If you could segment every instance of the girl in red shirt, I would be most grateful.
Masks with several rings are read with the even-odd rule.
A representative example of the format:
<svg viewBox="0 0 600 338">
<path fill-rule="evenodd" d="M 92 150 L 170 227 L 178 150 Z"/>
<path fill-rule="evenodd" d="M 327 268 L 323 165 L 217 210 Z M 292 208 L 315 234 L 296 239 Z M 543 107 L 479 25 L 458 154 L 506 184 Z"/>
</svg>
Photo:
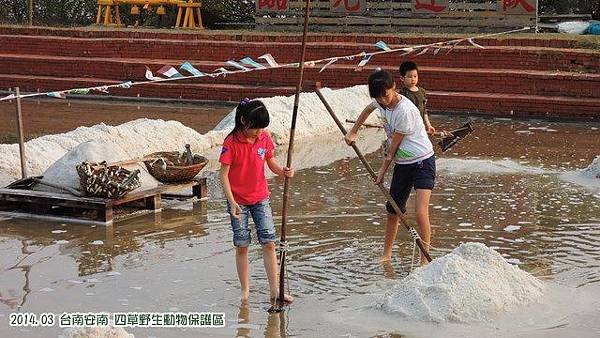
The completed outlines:
<svg viewBox="0 0 600 338">
<path fill-rule="evenodd" d="M 276 239 L 268 188 L 264 168 L 265 162 L 273 173 L 279 176 L 293 177 L 294 173 L 293 169 L 281 168 L 274 157 L 274 145 L 269 133 L 264 130 L 270 123 L 269 114 L 264 104 L 258 100 L 243 99 L 236 109 L 235 126 L 231 133 L 225 138 L 219 160 L 221 164 L 220 177 L 224 192 L 227 199 L 227 210 L 230 216 L 233 233 L 233 242 L 236 248 L 236 267 L 241 286 L 242 301 L 246 301 L 249 297 L 249 271 L 248 248 L 251 230 L 248 221 L 251 216 L 255 224 L 258 241 L 262 246 L 263 260 L 269 283 L 271 302 L 274 306 L 278 293 L 278 265 L 275 249 L 275 243 Z M 294 301 L 292 297 L 286 294 L 284 301 L 290 303 Z"/>
</svg>

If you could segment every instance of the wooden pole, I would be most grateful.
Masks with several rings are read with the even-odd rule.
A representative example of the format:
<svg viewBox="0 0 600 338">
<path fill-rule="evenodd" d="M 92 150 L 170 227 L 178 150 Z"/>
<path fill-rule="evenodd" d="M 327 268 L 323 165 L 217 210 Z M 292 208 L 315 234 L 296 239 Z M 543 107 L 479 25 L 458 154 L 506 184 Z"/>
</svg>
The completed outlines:
<svg viewBox="0 0 600 338">
<path fill-rule="evenodd" d="M 306 0 L 305 5 L 304 26 L 302 40 L 301 53 L 299 65 L 299 75 L 297 84 L 293 109 L 291 125 L 286 167 L 291 169 L 292 165 L 292 159 L 295 131 L 299 102 L 300 93 L 302 89 L 305 56 L 306 52 L 306 43 L 308 31 L 308 25 L 310 10 L 310 0 Z M 277 304 L 268 311 L 272 312 L 281 312 L 285 303 L 284 301 L 285 265 L 286 252 L 287 224 L 289 193 L 290 178 L 286 176 L 284 180 L 283 202 L 280 247 L 281 248 L 280 257 L 279 292 Z"/>
<path fill-rule="evenodd" d="M 379 183 L 378 186 L 396 213 L 399 217 L 402 224 L 411 235 L 415 232 L 414 228 L 409 225 L 399 207 L 390 194 L 388 190 L 384 187 L 383 183 Z M 322 94 L 317 83 L 316 93 L 339 128 L 344 135 L 347 133 L 345 128 L 340 121 Z M 372 168 L 354 142 L 352 143 L 352 147 L 362 163 L 373 179 L 376 179 L 377 175 Z M 432 260 L 428 252 L 425 248 L 420 238 L 416 238 L 415 240 L 420 250 L 429 262 Z"/>
<path fill-rule="evenodd" d="M 536 9 L 535 26 L 535 32 L 536 34 L 539 33 L 539 0 L 536 0 L 535 7 L 536 5 Z"/>
<path fill-rule="evenodd" d="M 27 177 L 26 162 L 24 143 L 23 129 L 22 116 L 21 102 L 20 91 L 19 87 L 16 87 L 16 106 L 17 128 L 17 133 L 19 144 L 20 157 L 22 177 L 23 179 Z"/>
<path fill-rule="evenodd" d="M 28 26 L 32 27 L 33 11 L 33 0 L 28 0 Z"/>
</svg>

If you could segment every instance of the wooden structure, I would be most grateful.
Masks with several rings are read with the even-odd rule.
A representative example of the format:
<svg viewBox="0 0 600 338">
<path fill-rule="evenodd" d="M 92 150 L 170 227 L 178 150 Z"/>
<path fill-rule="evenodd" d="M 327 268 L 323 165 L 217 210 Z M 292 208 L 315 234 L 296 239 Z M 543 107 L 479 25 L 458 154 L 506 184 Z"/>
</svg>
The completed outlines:
<svg viewBox="0 0 600 338">
<path fill-rule="evenodd" d="M 458 0 L 454 1 L 444 0 L 313 0 L 311 4 L 311 16 L 310 23 L 312 31 L 359 32 L 434 32 L 453 33 L 502 31 L 509 29 L 536 26 L 537 0 Z M 304 0 L 257 0 L 255 21 L 258 28 L 265 31 L 282 30 L 300 30 Z"/>
<path fill-rule="evenodd" d="M 31 185 L 21 185 L 13 183 L 6 188 L 0 190 L 0 215 L 19 218 L 30 218 L 64 222 L 69 222 L 100 225 L 112 225 L 114 221 L 118 221 L 120 217 L 127 218 L 133 214 L 137 216 L 149 213 L 156 213 L 161 211 L 161 199 L 166 198 L 191 198 L 202 199 L 207 197 L 206 178 L 185 183 L 160 185 L 156 188 L 147 190 L 135 190 L 119 199 L 108 199 L 89 197 L 80 197 L 69 194 L 37 191 L 31 190 Z M 174 194 L 184 189 L 191 189 L 191 195 L 178 195 Z"/>
<path fill-rule="evenodd" d="M 194 29 L 203 29 L 201 13 L 201 3 L 197 0 L 98 0 L 98 10 L 96 20 L 96 24 L 102 24 L 105 26 L 122 26 L 120 11 L 120 5 L 125 5 L 142 6 L 146 8 L 153 6 L 159 6 L 158 14 L 165 14 L 159 11 L 164 6 L 177 6 L 178 10 L 177 18 L 175 28 Z"/>
<path fill-rule="evenodd" d="M 202 3 L 190 1 L 186 2 L 181 0 L 178 6 L 178 11 L 176 23 L 175 28 L 203 29 L 201 13 L 200 8 Z M 183 22 L 181 19 L 183 13 Z"/>
</svg>

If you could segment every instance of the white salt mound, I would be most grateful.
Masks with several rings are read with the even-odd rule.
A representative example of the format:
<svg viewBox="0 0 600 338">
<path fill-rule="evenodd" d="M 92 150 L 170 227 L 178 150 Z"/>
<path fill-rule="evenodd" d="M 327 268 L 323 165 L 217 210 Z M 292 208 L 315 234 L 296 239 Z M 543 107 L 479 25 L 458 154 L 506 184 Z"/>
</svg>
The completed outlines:
<svg viewBox="0 0 600 338">
<path fill-rule="evenodd" d="M 470 322 L 487 321 L 515 308 L 538 300 L 543 294 L 544 287 L 541 281 L 516 266 L 510 264 L 497 252 L 480 243 L 465 243 L 448 254 L 434 260 L 428 265 L 418 269 L 402 280 L 387 293 L 380 305 L 387 312 L 400 314 L 408 318 L 423 321 L 446 322 Z"/>
<path fill-rule="evenodd" d="M 596 158 L 592 162 L 587 168 L 570 172 L 565 173 L 559 176 L 562 179 L 586 187 L 592 190 L 600 190 L 600 156 L 596 156 Z"/>
<path fill-rule="evenodd" d="M 215 129 L 205 134 L 201 134 L 177 121 L 171 121 L 140 119 L 128 122 L 118 126 L 111 126 L 100 124 L 90 127 L 80 127 L 67 133 L 43 136 L 26 142 L 25 147 L 29 175 L 40 175 L 67 153 L 82 143 L 96 141 L 98 147 L 102 148 L 102 143 L 119 145 L 115 155 L 110 154 L 109 148 L 103 148 L 104 155 L 110 158 L 122 157 L 124 152 L 127 159 L 138 158 L 153 152 L 183 150 L 184 144 L 190 144 L 193 152 L 203 154 L 212 147 L 221 145 L 224 138 L 234 127 L 235 108 L 218 125 Z M 307 137 L 312 137 L 336 131 L 336 126 L 315 93 L 302 93 L 298 114 L 295 136 L 297 140 Z M 367 87 L 363 85 L 336 90 L 325 88 L 321 90 L 342 122 L 346 119 L 355 119 L 363 108 L 370 102 Z M 268 128 L 276 142 L 280 145 L 288 141 L 294 97 L 278 97 L 260 98 L 265 104 L 270 112 L 271 122 Z M 0 183 L 4 182 L 7 175 L 13 179 L 20 177 L 20 166 L 18 144 L 0 145 Z M 48 179 L 57 177 L 66 168 L 59 166 L 46 174 Z M 376 122 L 374 113 L 369 122 Z M 81 159 L 75 154 L 71 158 Z M 108 160 L 97 156 L 97 160 Z"/>
<path fill-rule="evenodd" d="M 0 188 L 3 188 L 9 184 L 14 181 L 14 178 L 5 173 L 1 171 L 0 172 Z"/>
<path fill-rule="evenodd" d="M 134 338 L 134 335 L 127 332 L 122 328 L 106 327 L 88 327 L 86 328 L 74 328 L 66 329 L 63 334 L 58 337 L 60 338 Z"/>
</svg>

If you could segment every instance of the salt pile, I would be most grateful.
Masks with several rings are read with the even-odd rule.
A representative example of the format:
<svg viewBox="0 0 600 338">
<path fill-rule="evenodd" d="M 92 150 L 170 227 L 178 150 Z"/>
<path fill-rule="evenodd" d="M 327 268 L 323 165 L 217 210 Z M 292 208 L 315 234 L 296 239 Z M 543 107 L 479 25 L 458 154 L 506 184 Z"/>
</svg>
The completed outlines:
<svg viewBox="0 0 600 338">
<path fill-rule="evenodd" d="M 418 269 L 402 280 L 387 293 L 380 305 L 383 309 L 391 313 L 397 313 L 408 318 L 423 321 L 446 322 L 468 322 L 487 321 L 520 305 L 524 305 L 538 300 L 543 294 L 544 288 L 542 282 L 531 275 L 508 263 L 500 254 L 480 243 L 465 243 L 448 254 L 432 261 L 429 265 Z"/>
<path fill-rule="evenodd" d="M 79 177 L 74 167 L 84 161 L 95 162 L 106 161 L 110 163 L 126 160 L 129 158 L 126 152 L 119 146 L 111 142 L 89 141 L 78 145 L 49 167 L 44 173 L 44 180 L 63 186 L 79 189 Z M 151 189 L 158 186 L 158 182 L 147 170 L 143 165 L 134 164 L 124 167 L 130 170 L 140 170 L 140 181 L 142 189 Z M 45 186 L 40 186 L 40 190 L 55 190 Z"/>
<path fill-rule="evenodd" d="M 220 145 L 227 134 L 233 129 L 235 109 L 231 111 L 218 125 L 215 129 L 205 134 L 201 134 L 177 121 L 139 119 L 116 126 L 101 124 L 90 127 L 81 127 L 66 133 L 40 137 L 26 143 L 27 168 L 30 175 L 43 175 L 48 179 L 55 179 L 74 163 L 89 160 L 91 148 L 97 148 L 108 158 L 138 158 L 153 152 L 164 151 L 183 150 L 184 144 L 191 144 L 192 151 L 204 154 L 211 148 Z M 302 93 L 297 120 L 296 139 L 318 136 L 336 131 L 336 126 L 315 93 Z M 324 88 L 322 92 L 341 119 L 355 119 L 363 107 L 370 102 L 366 85 L 334 90 Z M 271 122 L 269 129 L 275 141 L 279 144 L 285 143 L 289 135 L 294 97 L 278 97 L 261 98 L 270 112 Z M 0 145 L 0 183 L 7 181 L 6 176 L 16 179 L 20 174 L 19 150 L 17 144 Z M 76 153 L 63 158 L 67 152 L 72 151 L 79 145 L 89 141 L 96 141 L 94 145 L 88 145 L 86 149 L 75 149 Z M 51 172 L 43 173 L 62 157 L 66 163 L 56 165 Z M 74 182 L 69 179 L 61 180 L 64 185 L 75 186 Z M 113 156 L 110 151 L 114 145 L 118 145 Z M 374 114 L 370 122 L 376 122 Z M 100 155 L 93 160 L 102 160 Z M 75 171 L 73 166 L 72 179 Z"/>
<path fill-rule="evenodd" d="M 559 178 L 588 188 L 592 190 L 600 190 L 600 156 L 596 156 L 596 158 L 592 162 L 587 168 L 566 173 L 562 174 Z"/>
<path fill-rule="evenodd" d="M 105 327 L 90 327 L 86 328 L 66 329 L 63 335 L 60 335 L 59 338 L 134 338 L 134 335 L 126 332 L 123 328 Z"/>
</svg>

